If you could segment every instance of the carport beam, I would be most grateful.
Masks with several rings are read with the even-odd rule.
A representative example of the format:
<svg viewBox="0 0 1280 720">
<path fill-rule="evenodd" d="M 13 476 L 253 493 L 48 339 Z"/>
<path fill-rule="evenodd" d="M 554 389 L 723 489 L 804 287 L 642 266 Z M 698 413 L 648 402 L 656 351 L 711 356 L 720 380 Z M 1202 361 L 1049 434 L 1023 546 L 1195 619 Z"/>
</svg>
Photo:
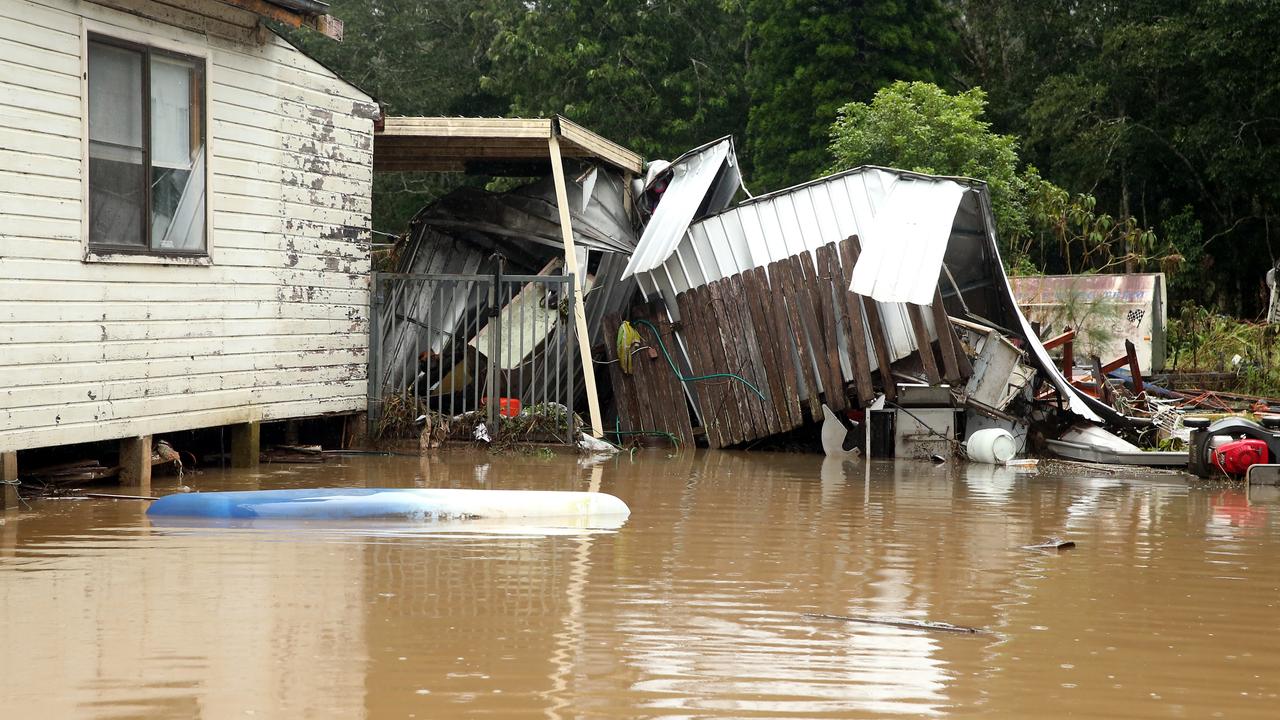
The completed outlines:
<svg viewBox="0 0 1280 720">
<path fill-rule="evenodd" d="M 603 428 L 591 354 L 591 343 L 586 321 L 584 300 L 582 288 L 583 282 L 577 263 L 562 159 L 556 129 L 549 134 L 549 149 L 555 187 L 564 251 L 566 268 L 572 277 L 573 309 L 580 359 L 587 397 L 593 437 L 603 437 Z"/>
</svg>

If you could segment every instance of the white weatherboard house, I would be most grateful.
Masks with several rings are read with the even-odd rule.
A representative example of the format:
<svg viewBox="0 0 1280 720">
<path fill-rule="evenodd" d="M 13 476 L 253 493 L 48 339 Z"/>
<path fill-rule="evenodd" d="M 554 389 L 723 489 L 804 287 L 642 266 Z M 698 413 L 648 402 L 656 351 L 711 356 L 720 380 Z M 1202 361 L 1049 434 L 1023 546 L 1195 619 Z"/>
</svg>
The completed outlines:
<svg viewBox="0 0 1280 720">
<path fill-rule="evenodd" d="M 262 24 L 267 19 L 341 36 L 341 27 L 316 0 L 0 0 L 0 448 L 9 466 L 15 450 L 91 441 L 139 438 L 162 432 L 364 410 L 366 403 L 367 322 L 373 129 L 378 108 L 371 98 L 301 52 Z"/>
</svg>

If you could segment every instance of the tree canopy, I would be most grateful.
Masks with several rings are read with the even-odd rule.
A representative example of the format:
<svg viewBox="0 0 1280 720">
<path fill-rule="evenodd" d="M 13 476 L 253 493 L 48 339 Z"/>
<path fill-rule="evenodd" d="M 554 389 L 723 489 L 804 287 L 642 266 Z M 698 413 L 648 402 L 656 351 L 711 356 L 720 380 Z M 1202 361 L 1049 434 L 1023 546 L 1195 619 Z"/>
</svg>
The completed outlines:
<svg viewBox="0 0 1280 720">
<path fill-rule="evenodd" d="M 833 163 L 873 162 L 978 176 L 991 184 L 1007 249 L 1028 271 L 1181 266 L 1170 281 L 1173 296 L 1255 315 L 1266 297 L 1262 277 L 1280 256 L 1271 236 L 1280 200 L 1280 73 L 1275 72 L 1273 38 L 1280 29 L 1280 3 L 1263 0 L 882 0 L 432 0 L 332 0 L 333 11 L 346 21 L 346 40 L 340 45 L 306 32 L 289 32 L 294 41 L 378 98 L 394 114 L 531 115 L 563 113 L 651 158 L 670 157 L 726 133 L 739 136 L 748 186 L 768 191 L 813 178 Z M 433 178 L 378 178 L 375 226 L 396 231 L 410 209 L 449 185 Z"/>
</svg>

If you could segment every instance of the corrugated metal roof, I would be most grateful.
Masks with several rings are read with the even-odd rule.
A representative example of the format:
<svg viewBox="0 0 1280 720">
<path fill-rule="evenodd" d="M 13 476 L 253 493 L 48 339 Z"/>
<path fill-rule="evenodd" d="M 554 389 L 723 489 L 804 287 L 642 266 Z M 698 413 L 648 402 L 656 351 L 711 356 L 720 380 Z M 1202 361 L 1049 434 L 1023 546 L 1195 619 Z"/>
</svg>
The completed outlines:
<svg viewBox="0 0 1280 720">
<path fill-rule="evenodd" d="M 1063 378 L 1015 303 L 999 257 L 986 183 L 965 178 L 941 177 L 871 166 L 864 166 L 749 200 L 692 223 L 672 246 L 669 231 L 654 238 L 655 248 L 646 247 L 647 232 L 637 246 L 636 255 L 643 255 L 650 269 L 635 272 L 641 291 L 650 299 L 660 296 L 673 319 L 678 319 L 676 296 L 681 292 L 806 251 L 856 235 L 876 251 L 864 253 L 855 269 L 855 282 L 865 262 L 864 283 L 854 290 L 878 301 L 884 321 L 891 356 L 896 362 L 917 350 L 904 300 L 930 306 L 948 246 L 976 248 L 963 270 L 995 283 L 995 291 L 1008 300 L 1009 309 L 1038 364 L 1067 400 L 1072 411 L 1089 420 L 1101 419 Z M 890 207 L 896 221 L 877 225 L 877 214 Z M 890 199 L 901 190 L 899 206 Z M 937 335 L 926 312 L 932 338 Z M 676 198 L 669 190 L 664 203 Z M 841 362 L 847 368 L 850 360 L 842 355 Z M 913 237 L 904 243 L 903 232 Z"/>
</svg>

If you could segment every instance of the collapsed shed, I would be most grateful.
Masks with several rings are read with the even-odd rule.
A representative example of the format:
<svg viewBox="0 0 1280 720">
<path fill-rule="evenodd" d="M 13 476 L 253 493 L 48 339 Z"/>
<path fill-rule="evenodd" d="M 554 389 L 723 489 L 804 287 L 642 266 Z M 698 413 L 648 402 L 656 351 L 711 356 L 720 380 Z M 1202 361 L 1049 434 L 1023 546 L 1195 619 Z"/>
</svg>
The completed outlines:
<svg viewBox="0 0 1280 720">
<path fill-rule="evenodd" d="M 624 276 L 635 277 L 649 305 L 635 312 L 641 345 L 661 348 L 678 374 L 641 363 L 630 376 L 619 365 L 611 367 L 621 432 L 660 432 L 691 441 L 698 423 L 712 447 L 733 446 L 777 434 L 823 418 L 819 407 L 869 409 L 881 393 L 889 407 L 927 406 L 944 408 L 924 420 L 921 410 L 898 415 L 922 434 L 952 435 L 954 414 L 946 406 L 966 407 L 1011 425 L 1018 419 L 982 402 L 978 390 L 991 363 L 982 355 L 983 333 L 957 334 L 953 317 L 1013 339 L 1059 392 L 1065 409 L 1093 421 L 1098 416 L 1060 374 L 1015 303 L 999 257 L 986 184 L 963 178 L 938 177 L 879 167 L 861 167 L 728 206 L 739 182 L 732 141 L 726 138 L 679 157 L 648 193 L 661 195 Z M 612 360 L 636 351 L 619 343 Z M 1010 370 L 1013 380 L 1025 384 L 1031 375 Z M 994 395 L 1010 402 L 1014 395 L 1001 390 Z M 690 378 L 718 378 L 703 384 Z"/>
<path fill-rule="evenodd" d="M 375 137 L 374 171 L 458 171 L 543 179 L 501 194 L 465 186 L 418 212 L 400 249 L 394 273 L 375 273 L 370 404 L 372 422 L 389 397 L 423 399 L 425 407 L 451 416 L 485 407 L 491 418 L 533 405 L 570 409 L 583 400 L 596 434 L 603 428 L 593 374 L 589 343 L 579 338 L 598 338 L 602 315 L 628 306 L 635 282 L 620 279 L 638 235 L 638 222 L 631 199 L 631 180 L 644 169 L 639 156 L 561 117 L 544 119 L 388 118 Z M 572 434 L 572 412 L 565 412 L 565 440 Z"/>
</svg>

